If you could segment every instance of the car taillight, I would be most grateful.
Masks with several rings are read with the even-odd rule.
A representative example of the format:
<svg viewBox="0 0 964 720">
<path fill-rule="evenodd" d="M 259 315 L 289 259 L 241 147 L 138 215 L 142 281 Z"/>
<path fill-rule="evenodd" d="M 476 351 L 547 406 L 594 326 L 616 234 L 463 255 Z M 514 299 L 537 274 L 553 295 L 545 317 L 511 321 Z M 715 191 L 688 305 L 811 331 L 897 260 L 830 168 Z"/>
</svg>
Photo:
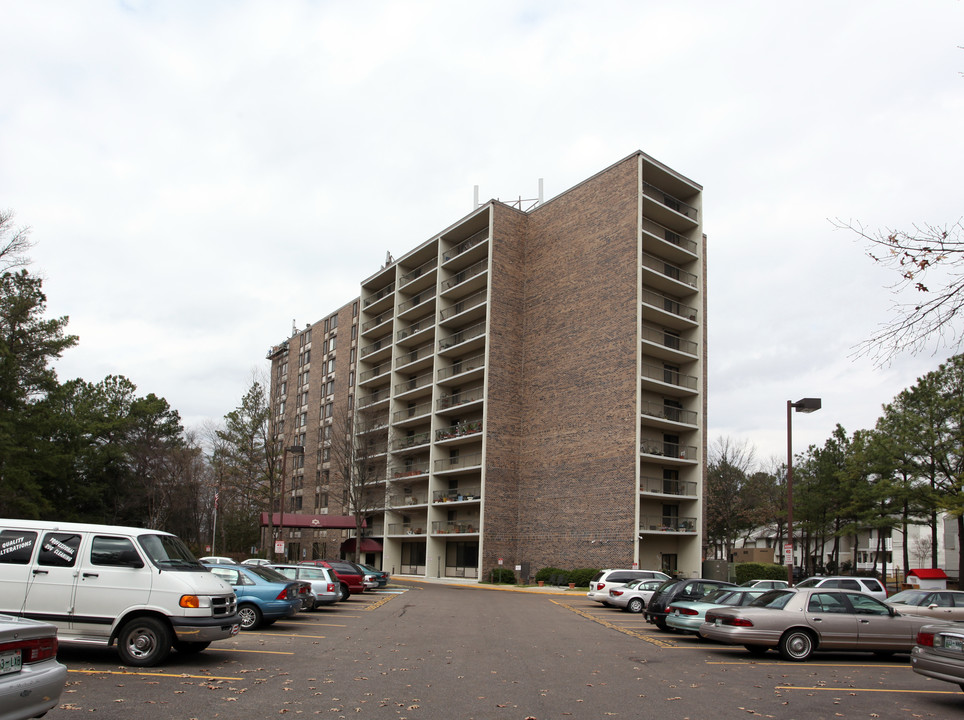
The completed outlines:
<svg viewBox="0 0 964 720">
<path fill-rule="evenodd" d="M 727 625 L 738 627 L 753 627 L 753 623 L 749 620 L 744 618 L 740 618 L 724 618 L 723 623 Z"/>
<path fill-rule="evenodd" d="M 916 642 L 917 644 L 926 647 L 934 647 L 935 633 L 931 632 L 924 632 L 922 631 L 917 633 Z"/>
<path fill-rule="evenodd" d="M 671 606 L 666 610 L 669 612 L 677 612 L 682 615 L 686 615 L 690 616 L 694 615 L 698 615 L 698 611 L 694 610 L 690 608 L 684 608 L 675 606 Z"/>
<path fill-rule="evenodd" d="M 617 597 L 622 595 L 624 591 L 613 589 L 615 590 L 610 590 L 610 595 L 613 596 Z"/>
<path fill-rule="evenodd" d="M 333 583 L 328 583 L 327 588 L 327 592 L 330 593 L 334 593 L 335 591 L 335 587 Z"/>
<path fill-rule="evenodd" d="M 45 638 L 33 639 L 0 644 L 0 652 L 4 653 L 19 650 L 21 651 L 21 660 L 23 664 L 27 664 L 39 662 L 56 657 L 58 646 L 58 639 L 55 637 Z"/>
<path fill-rule="evenodd" d="M 605 588 L 606 586 L 604 582 L 602 582 L 597 584 L 597 590 L 601 590 Z"/>
<path fill-rule="evenodd" d="M 276 600 L 286 600 L 290 599 L 290 589 L 285 587 L 279 594 L 276 598 Z"/>
</svg>

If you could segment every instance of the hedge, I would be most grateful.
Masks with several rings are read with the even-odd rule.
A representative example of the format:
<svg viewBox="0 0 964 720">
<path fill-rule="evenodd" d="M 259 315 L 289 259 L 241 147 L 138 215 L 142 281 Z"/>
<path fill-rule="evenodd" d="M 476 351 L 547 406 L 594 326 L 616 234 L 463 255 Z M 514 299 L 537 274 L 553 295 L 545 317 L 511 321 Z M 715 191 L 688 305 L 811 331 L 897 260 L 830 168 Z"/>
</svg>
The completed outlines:
<svg viewBox="0 0 964 720">
<path fill-rule="evenodd" d="M 771 563 L 748 562 L 746 563 L 736 563 L 735 568 L 736 583 L 741 584 L 748 581 L 758 579 L 787 579 L 787 566 Z"/>
</svg>

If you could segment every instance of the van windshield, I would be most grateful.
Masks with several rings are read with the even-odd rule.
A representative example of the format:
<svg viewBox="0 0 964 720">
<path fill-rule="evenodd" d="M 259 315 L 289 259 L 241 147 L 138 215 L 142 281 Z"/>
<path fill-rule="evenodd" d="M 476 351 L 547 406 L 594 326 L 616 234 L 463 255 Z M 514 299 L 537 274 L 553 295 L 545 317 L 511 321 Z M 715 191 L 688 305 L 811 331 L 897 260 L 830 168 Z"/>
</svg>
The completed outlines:
<svg viewBox="0 0 964 720">
<path fill-rule="evenodd" d="M 146 534 L 138 537 L 139 543 L 153 564 L 162 569 L 197 570 L 206 571 L 183 542 L 176 536 L 168 535 Z"/>
</svg>

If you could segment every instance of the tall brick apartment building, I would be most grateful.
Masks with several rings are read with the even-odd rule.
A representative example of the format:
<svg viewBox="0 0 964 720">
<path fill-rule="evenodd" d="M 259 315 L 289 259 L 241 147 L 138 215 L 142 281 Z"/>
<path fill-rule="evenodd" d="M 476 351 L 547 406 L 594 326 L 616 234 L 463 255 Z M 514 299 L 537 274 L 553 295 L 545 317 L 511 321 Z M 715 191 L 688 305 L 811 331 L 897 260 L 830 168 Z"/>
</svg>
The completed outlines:
<svg viewBox="0 0 964 720">
<path fill-rule="evenodd" d="M 323 516 L 351 512 L 332 451 L 338 415 L 367 418 L 354 426 L 376 480 L 361 547 L 368 560 L 398 574 L 431 577 L 480 577 L 499 564 L 533 573 L 544 566 L 660 568 L 692 575 L 700 571 L 703 482 L 706 448 L 706 275 L 701 186 L 639 151 L 528 212 L 493 199 L 360 282 L 360 296 L 271 349 L 271 399 L 283 444 L 305 446 L 305 455 L 289 456 L 284 531 L 289 557 L 336 556 L 354 548 L 353 532 L 324 527 Z"/>
</svg>

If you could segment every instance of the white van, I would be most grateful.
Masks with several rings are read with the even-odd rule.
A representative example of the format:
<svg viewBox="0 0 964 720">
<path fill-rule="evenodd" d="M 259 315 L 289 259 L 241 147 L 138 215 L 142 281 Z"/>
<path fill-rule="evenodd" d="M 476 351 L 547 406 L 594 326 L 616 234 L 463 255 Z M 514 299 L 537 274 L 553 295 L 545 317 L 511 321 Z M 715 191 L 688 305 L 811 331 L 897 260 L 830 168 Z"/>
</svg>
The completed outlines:
<svg viewBox="0 0 964 720">
<path fill-rule="evenodd" d="M 240 629 L 236 597 L 231 587 L 201 566 L 181 540 L 167 532 L 116 526 L 0 519 L 0 613 L 28 617 L 57 625 L 59 642 L 111 645 L 116 641 L 121 660 L 131 666 L 153 666 L 165 661 L 172 647 L 182 653 L 202 652 L 212 641 L 235 636 Z"/>
</svg>

